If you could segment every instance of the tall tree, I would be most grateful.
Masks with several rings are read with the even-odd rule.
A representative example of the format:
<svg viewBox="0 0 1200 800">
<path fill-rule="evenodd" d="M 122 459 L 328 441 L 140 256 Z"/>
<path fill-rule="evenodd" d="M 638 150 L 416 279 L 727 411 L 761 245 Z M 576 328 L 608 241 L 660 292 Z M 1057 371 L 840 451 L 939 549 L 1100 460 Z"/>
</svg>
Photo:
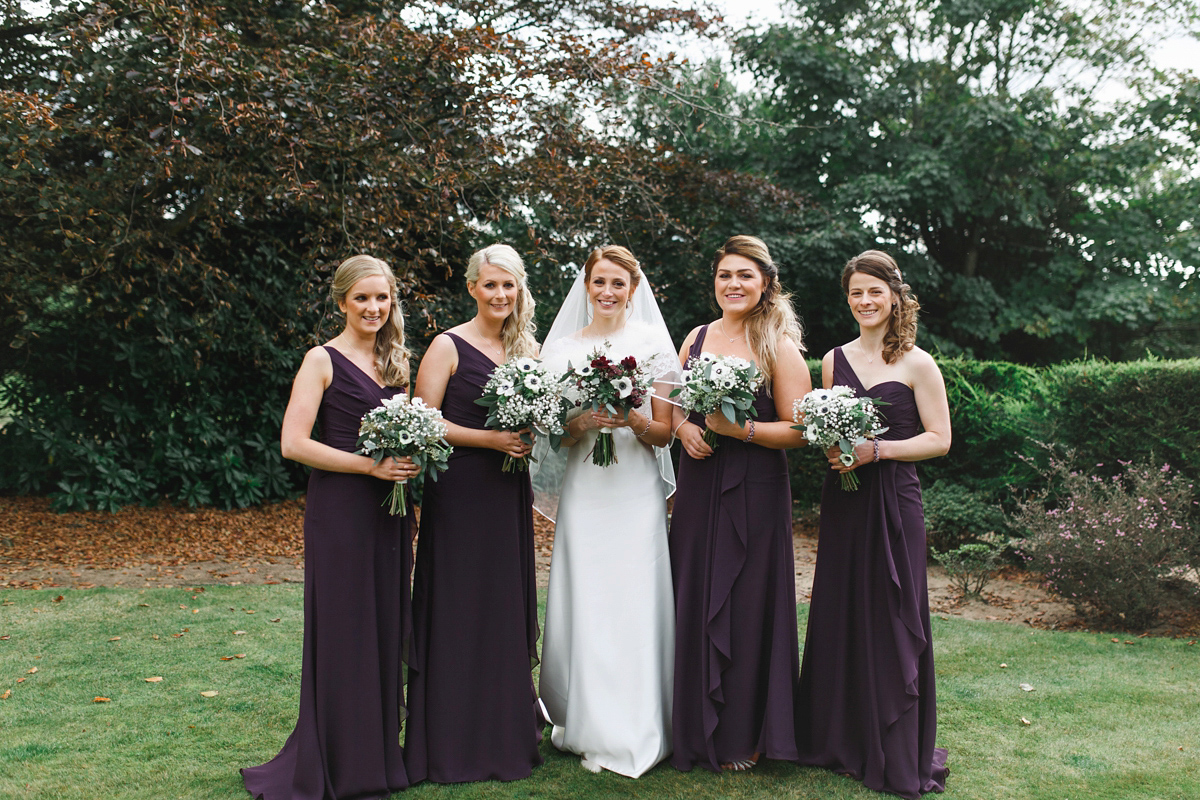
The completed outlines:
<svg viewBox="0 0 1200 800">
<path fill-rule="evenodd" d="M 0 479 L 0 490 L 54 491 L 64 506 L 114 506 L 166 496 L 194 503 L 244 505 L 291 491 L 299 474 L 283 465 L 274 439 L 300 349 L 315 340 L 330 316 L 323 277 L 315 273 L 358 251 L 380 255 L 395 267 L 418 340 L 446 321 L 462 290 L 459 269 L 472 246 L 504 229 L 538 240 L 569 240 L 584 216 L 621 204 L 620 214 L 661 226 L 653 154 L 598 135 L 592 124 L 613 85 L 644 80 L 666 66 L 643 55 L 642 38 L 649 33 L 704 26 L 699 15 L 622 0 L 343 2 L 225 0 L 222 4 L 149 0 L 61 3 L 48 17 L 30 18 L 10 3 L 0 38 L 0 336 L 0 408 L 14 419 L 0 430 L 0 458 L 24 465 Z M 528 230 L 544 216 L 554 231 Z"/>
<path fill-rule="evenodd" d="M 1197 3 L 1146 4 L 1129 0 L 794 0 L 792 19 L 739 40 L 739 55 L 757 79 L 758 112 L 780 126 L 765 129 L 754 146 L 739 145 L 747 160 L 785 187 L 809 198 L 838 220 L 857 218 L 874 239 L 899 254 L 927 310 L 927 327 L 942 350 L 1038 362 L 1091 353 L 1120 357 L 1147 345 L 1171 355 L 1188 346 L 1173 335 L 1197 324 L 1195 301 L 1179 301 L 1200 259 L 1196 219 L 1200 134 L 1195 113 L 1196 75 L 1155 70 L 1149 56 L 1159 34 L 1197 28 Z"/>
</svg>

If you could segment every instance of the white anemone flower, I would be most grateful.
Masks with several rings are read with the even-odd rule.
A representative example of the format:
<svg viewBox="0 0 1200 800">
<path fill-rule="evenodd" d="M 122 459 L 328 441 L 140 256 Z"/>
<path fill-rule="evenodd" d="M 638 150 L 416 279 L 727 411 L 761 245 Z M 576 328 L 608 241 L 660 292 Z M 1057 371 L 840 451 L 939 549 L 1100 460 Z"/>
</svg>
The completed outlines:
<svg viewBox="0 0 1200 800">
<path fill-rule="evenodd" d="M 531 358 L 526 357 L 522 357 L 515 360 L 515 365 L 518 371 L 522 373 L 528 373 L 534 370 L 537 366 L 537 361 Z"/>
<path fill-rule="evenodd" d="M 633 382 L 627 377 L 622 377 L 609 382 L 617 390 L 619 398 L 626 398 L 633 392 Z"/>
<path fill-rule="evenodd" d="M 582 377 L 587 377 L 593 374 L 594 370 L 590 364 L 584 364 L 577 369 L 577 373 Z"/>
<path fill-rule="evenodd" d="M 541 387 L 543 382 L 541 376 L 536 374 L 527 374 L 524 380 L 525 387 L 531 390 L 537 390 Z"/>
</svg>

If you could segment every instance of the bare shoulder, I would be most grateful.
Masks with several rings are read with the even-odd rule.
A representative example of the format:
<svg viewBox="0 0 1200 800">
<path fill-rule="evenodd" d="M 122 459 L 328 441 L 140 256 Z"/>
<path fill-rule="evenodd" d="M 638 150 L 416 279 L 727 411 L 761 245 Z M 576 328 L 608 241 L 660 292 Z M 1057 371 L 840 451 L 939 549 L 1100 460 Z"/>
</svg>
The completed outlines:
<svg viewBox="0 0 1200 800">
<path fill-rule="evenodd" d="M 903 355 L 905 367 L 911 376 L 913 386 L 919 381 L 942 380 L 940 369 L 932 355 L 920 348 L 915 347 Z"/>
<path fill-rule="evenodd" d="M 836 348 L 830 350 L 822 357 L 822 364 L 823 368 L 827 367 L 832 368 L 833 364 L 834 364 Z"/>
<path fill-rule="evenodd" d="M 332 359 L 327 346 L 319 345 L 309 349 L 305 354 L 301 366 L 301 370 L 314 370 L 323 373 L 332 370 Z"/>
<path fill-rule="evenodd" d="M 450 331 L 444 332 L 435 336 L 426 350 L 425 357 L 443 358 L 457 353 L 457 348 L 452 338 L 446 334 L 453 331 L 453 328 Z"/>
</svg>

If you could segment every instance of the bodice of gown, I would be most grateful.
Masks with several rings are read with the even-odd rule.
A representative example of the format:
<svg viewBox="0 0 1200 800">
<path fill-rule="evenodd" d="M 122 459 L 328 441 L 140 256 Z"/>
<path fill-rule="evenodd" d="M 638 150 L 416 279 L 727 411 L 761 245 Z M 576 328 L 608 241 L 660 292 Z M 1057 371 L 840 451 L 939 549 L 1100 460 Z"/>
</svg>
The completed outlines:
<svg viewBox="0 0 1200 800">
<path fill-rule="evenodd" d="M 881 420 L 889 429 L 878 437 L 885 440 L 902 440 L 918 435 L 920 422 L 914 393 L 910 387 L 898 381 L 883 381 L 869 388 L 864 387 L 861 381 L 851 366 L 841 347 L 836 347 L 835 352 L 833 380 L 834 385 L 845 385 L 854 388 L 859 396 L 877 398 L 887 404 L 876 406 Z"/>
<path fill-rule="evenodd" d="M 447 335 L 454 342 L 458 353 L 458 367 L 447 382 L 441 409 L 444 418 L 461 426 L 476 429 L 486 429 L 487 407 L 474 403 L 483 395 L 483 389 L 497 365 L 489 358 L 461 337 L 447 331 Z"/>
<path fill-rule="evenodd" d="M 779 419 L 773 397 L 768 392 L 765 387 L 761 386 L 755 391 L 753 406 L 758 415 L 752 418 L 757 422 L 773 422 Z M 698 358 L 703 351 L 703 346 L 709 325 L 705 324 L 701 329 L 688 351 L 689 361 L 693 358 Z M 694 411 L 688 415 L 689 421 L 702 428 L 706 426 L 704 415 Z"/>
<path fill-rule="evenodd" d="M 333 380 L 323 393 L 317 416 L 319 441 L 344 452 L 356 452 L 362 417 L 369 411 L 381 405 L 382 401 L 404 391 L 401 387 L 381 387 L 369 376 L 343 354 L 331 346 L 323 346 L 330 356 L 333 367 Z"/>
</svg>

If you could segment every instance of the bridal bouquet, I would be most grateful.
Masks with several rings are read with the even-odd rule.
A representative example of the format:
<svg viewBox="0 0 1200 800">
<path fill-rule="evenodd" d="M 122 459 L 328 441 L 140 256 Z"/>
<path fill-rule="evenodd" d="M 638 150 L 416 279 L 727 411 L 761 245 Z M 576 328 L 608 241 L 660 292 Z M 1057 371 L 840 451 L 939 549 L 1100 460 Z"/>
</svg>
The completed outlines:
<svg viewBox="0 0 1200 800">
<path fill-rule="evenodd" d="M 757 410 L 753 407 L 754 393 L 761 384 L 761 373 L 753 362 L 734 356 L 715 356 L 702 352 L 698 357 L 689 359 L 682 377 L 682 386 L 670 392 L 672 397 L 679 396 L 680 407 L 686 412 L 697 412 L 704 415 L 720 410 L 731 423 L 741 426 L 751 417 L 757 417 Z M 712 447 L 717 447 L 718 436 L 706 427 L 702 437 Z"/>
<path fill-rule="evenodd" d="M 358 453 L 373 456 L 376 465 L 388 456 L 396 458 L 409 456 L 421 471 L 414 479 L 414 488 L 419 489 L 426 474 L 436 481 L 438 472 L 447 470 L 447 458 L 453 449 L 445 440 L 447 429 L 440 410 L 426 405 L 421 398 L 402 393 L 382 401 L 382 405 L 369 411 L 363 416 L 357 441 Z M 389 496 L 390 500 L 389 514 L 404 516 L 406 507 L 405 481 L 397 481 Z"/>
<path fill-rule="evenodd" d="M 508 431 L 518 431 L 528 428 L 536 429 L 540 434 L 549 436 L 551 446 L 557 449 L 562 439 L 566 402 L 561 395 L 561 385 L 550 377 L 538 361 L 523 356 L 496 367 L 484 388 L 484 393 L 475 403 L 486 407 L 489 413 L 486 423 L 489 428 Z M 506 455 L 502 467 L 503 472 L 529 471 L 528 459 Z M 531 434 L 521 433 L 521 439 L 532 445 Z"/>
<path fill-rule="evenodd" d="M 562 379 L 564 390 L 576 398 L 575 406 L 590 404 L 592 411 L 604 409 L 613 417 L 639 407 L 653 392 L 653 379 L 632 354 L 613 362 L 605 350 L 596 348 L 584 363 L 576 368 L 569 363 Z M 611 430 L 602 427 L 591 454 L 593 464 L 604 467 L 617 463 Z M 605 341 L 605 349 L 612 345 Z"/>
<path fill-rule="evenodd" d="M 880 400 L 856 396 L 851 386 L 837 385 L 829 389 L 816 389 L 793 402 L 793 428 L 804 431 L 805 439 L 823 452 L 836 445 L 841 449 L 840 463 L 850 467 L 855 461 L 854 448 L 888 430 L 880 421 L 877 406 L 887 404 Z M 841 477 L 841 488 L 846 491 L 856 490 L 861 484 L 855 472 L 842 472 Z"/>
</svg>

